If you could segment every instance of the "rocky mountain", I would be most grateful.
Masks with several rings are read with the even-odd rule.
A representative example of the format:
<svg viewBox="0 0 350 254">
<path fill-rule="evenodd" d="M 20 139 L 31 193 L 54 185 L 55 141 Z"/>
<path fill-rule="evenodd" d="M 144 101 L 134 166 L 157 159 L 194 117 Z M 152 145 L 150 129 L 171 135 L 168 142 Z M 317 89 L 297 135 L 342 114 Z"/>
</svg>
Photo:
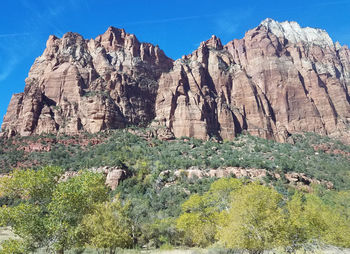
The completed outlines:
<svg viewBox="0 0 350 254">
<path fill-rule="evenodd" d="M 67 33 L 60 39 L 54 36 L 49 37 L 43 55 L 37 58 L 30 70 L 23 93 L 15 94 L 12 98 L 2 125 L 2 130 L 11 136 L 17 134 L 25 136 L 33 134 L 50 133 L 58 133 L 75 134 L 80 131 L 96 132 L 106 129 L 121 128 L 129 124 L 144 125 L 150 122 L 155 116 L 154 108 L 158 85 L 157 81 L 161 74 L 168 71 L 172 68 L 172 60 L 166 56 L 159 47 L 148 43 L 140 43 L 134 35 L 127 34 L 124 30 L 110 27 L 106 32 L 95 39 L 85 40 L 81 35 L 74 33 Z"/>
<path fill-rule="evenodd" d="M 13 96 L 2 126 L 3 133 L 8 136 L 38 134 L 47 132 L 73 134 L 81 131 L 96 132 L 105 129 L 121 128 L 127 125 L 147 125 L 164 130 L 176 137 L 189 136 L 204 139 L 215 137 L 222 139 L 231 139 L 240 132 L 247 131 L 253 135 L 285 142 L 292 133 L 311 132 L 340 138 L 350 143 L 350 99 L 348 90 L 350 85 L 350 50 L 346 47 L 334 42 L 324 30 L 309 28 L 302 28 L 295 22 L 278 22 L 267 18 L 257 27 L 248 31 L 242 39 L 230 41 L 225 45 L 215 36 L 204 42 L 193 53 L 175 61 L 171 60 L 156 46 L 146 43 L 140 43 L 135 36 L 112 27 L 94 40 L 86 40 L 76 33 L 67 33 L 61 39 L 51 36 L 43 55 L 37 58 L 28 75 L 24 92 Z"/>
</svg>

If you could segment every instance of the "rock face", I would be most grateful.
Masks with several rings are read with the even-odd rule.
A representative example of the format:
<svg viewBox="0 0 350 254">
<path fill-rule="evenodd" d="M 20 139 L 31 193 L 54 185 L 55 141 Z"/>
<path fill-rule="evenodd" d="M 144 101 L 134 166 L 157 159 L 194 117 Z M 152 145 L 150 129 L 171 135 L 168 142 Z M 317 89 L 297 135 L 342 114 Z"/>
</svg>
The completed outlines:
<svg viewBox="0 0 350 254">
<path fill-rule="evenodd" d="M 349 49 L 333 43 L 326 31 L 309 28 L 302 28 L 295 22 L 279 23 L 268 18 L 256 28 L 247 32 L 242 40 L 234 40 L 223 46 L 218 38 L 214 36 L 209 40 L 201 44 L 195 52 L 176 61 L 171 72 L 163 74 L 160 79 L 159 90 L 156 103 L 156 119 L 170 128 L 176 136 L 192 136 L 204 139 L 214 135 L 223 139 L 231 139 L 243 130 L 248 130 L 251 134 L 284 142 L 290 133 L 313 132 L 341 137 L 350 140 L 349 131 L 350 109 L 348 88 L 350 84 Z"/>
<path fill-rule="evenodd" d="M 60 39 L 54 36 L 50 36 L 47 42 L 47 47 L 42 56 L 36 59 L 27 77 L 24 93 L 16 94 L 12 97 L 8 110 L 3 122 L 2 129 L 10 135 L 27 135 L 45 133 L 58 133 L 75 134 L 81 131 L 96 132 L 106 129 L 120 128 L 129 124 L 144 125 L 150 122 L 155 116 L 155 100 L 158 86 L 157 80 L 162 73 L 168 71 L 172 66 L 172 60 L 166 56 L 160 48 L 147 43 L 140 43 L 134 35 L 128 34 L 123 30 L 110 27 L 106 32 L 95 39 L 87 40 L 75 33 L 67 33 Z"/>
<path fill-rule="evenodd" d="M 165 128 L 176 137 L 187 136 L 205 139 L 212 137 L 220 139 L 230 139 L 245 130 L 254 135 L 283 142 L 293 133 L 312 132 L 341 138 L 350 143 L 350 99 L 348 89 L 350 85 L 350 52 L 348 47 L 334 43 L 324 30 L 309 28 L 301 28 L 296 22 L 286 22 L 280 23 L 267 18 L 257 27 L 247 32 L 244 38 L 223 45 L 217 37 L 213 36 L 207 41 L 202 43 L 196 51 L 173 62 L 157 46 L 138 42 L 135 36 L 115 28 L 109 28 L 107 32 L 93 40 L 85 40 L 78 34 L 68 33 L 61 39 L 51 36 L 48 41 L 44 54 L 36 60 L 28 76 L 24 93 L 14 95 L 11 101 L 1 129 L 8 135 L 29 135 L 47 132 L 75 134 L 80 131 L 96 132 L 108 128 L 120 128 L 128 124 L 144 125 L 151 123 L 151 126 Z"/>
</svg>

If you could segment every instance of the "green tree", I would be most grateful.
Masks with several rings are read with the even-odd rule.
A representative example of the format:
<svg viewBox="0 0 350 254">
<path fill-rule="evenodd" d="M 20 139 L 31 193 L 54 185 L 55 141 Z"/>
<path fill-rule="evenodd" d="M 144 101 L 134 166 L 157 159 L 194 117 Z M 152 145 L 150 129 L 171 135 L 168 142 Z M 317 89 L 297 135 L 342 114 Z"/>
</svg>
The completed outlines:
<svg viewBox="0 0 350 254">
<path fill-rule="evenodd" d="M 61 253 L 66 249 L 69 249 L 73 247 L 82 247 L 86 240 L 80 229 L 80 226 L 84 215 L 93 212 L 94 206 L 99 203 L 106 201 L 108 197 L 108 192 L 104 183 L 105 180 L 103 175 L 90 172 L 84 172 L 77 176 L 71 178 L 65 182 L 59 183 L 52 195 L 52 199 L 47 207 L 48 211 L 47 224 L 50 241 L 54 249 Z"/>
<path fill-rule="evenodd" d="M 113 202 L 106 201 L 108 202 L 97 204 L 92 214 L 89 214 L 84 217 L 82 225 L 84 231 L 88 237 L 88 245 L 98 248 L 108 249 L 110 254 L 114 254 L 117 248 L 126 248 L 131 247 L 133 243 L 132 232 L 132 222 L 128 215 L 129 205 L 122 206 L 121 202 L 118 195 Z"/>
<path fill-rule="evenodd" d="M 42 169 L 37 171 L 32 169 L 22 170 L 17 169 L 12 172 L 8 177 L 4 177 L 0 178 L 0 196 L 6 196 L 12 198 L 16 198 L 21 199 L 27 201 L 31 203 L 43 204 L 47 204 L 50 200 L 52 192 L 57 184 L 59 178 L 63 172 L 61 168 L 55 167 L 45 167 Z"/>
<path fill-rule="evenodd" d="M 7 177 L 0 178 L 0 195 L 3 197 L 9 197 L 16 200 L 17 205 L 12 207 L 4 206 L 0 209 L 0 226 L 11 226 L 14 233 L 19 236 L 22 240 L 11 240 L 11 242 L 4 243 L 7 249 L 13 249 L 15 245 L 20 249 L 33 250 L 45 245 L 47 242 L 47 230 L 45 224 L 45 219 L 47 216 L 47 206 L 50 202 L 52 193 L 57 183 L 62 171 L 60 168 L 54 167 L 46 167 L 37 171 L 29 169 L 27 170 L 15 170 Z"/>
<path fill-rule="evenodd" d="M 198 212 L 194 212 L 192 213 L 185 213 L 180 216 L 177 221 L 177 228 L 183 232 L 184 236 L 185 244 L 192 246 L 194 245 L 197 246 L 205 247 L 213 243 L 215 239 L 216 228 L 215 221 L 215 214 L 206 214 Z"/>
<path fill-rule="evenodd" d="M 15 234 L 19 236 L 21 240 L 15 240 L 5 243 L 6 246 L 17 246 L 19 250 L 23 247 L 26 251 L 25 253 L 41 247 L 45 247 L 52 248 L 58 252 L 63 253 L 65 249 L 83 245 L 84 238 L 79 230 L 79 226 L 84 215 L 91 212 L 96 203 L 102 202 L 107 199 L 107 189 L 104 184 L 104 178 L 102 175 L 89 172 L 82 172 L 77 176 L 64 181 L 59 182 L 62 170 L 55 167 L 46 167 L 39 170 L 16 170 L 7 177 L 3 177 L 0 181 L 0 195 L 7 197 L 13 197 L 17 198 L 16 205 L 10 206 L 3 206 L 0 210 L 0 226 L 10 226 Z"/>
<path fill-rule="evenodd" d="M 338 192 L 331 192 L 333 197 L 332 200 L 333 206 L 322 201 L 322 199 L 312 194 L 304 194 L 297 191 L 287 205 L 289 216 L 288 222 L 289 226 L 289 237 L 292 246 L 296 248 L 301 244 L 311 240 L 318 240 L 330 244 L 343 247 L 350 247 L 350 219 L 347 215 L 348 211 L 347 204 L 344 203 L 345 207 L 337 201 L 345 199 L 346 201 L 347 196 L 341 197 L 345 192 L 336 193 Z M 339 197 L 336 195 L 342 195 Z"/>
<path fill-rule="evenodd" d="M 285 219 L 280 204 L 283 197 L 272 188 L 260 185 L 256 183 L 251 183 L 234 192 L 233 194 L 231 206 L 225 218 L 221 221 L 222 226 L 218 233 L 218 238 L 224 243 L 226 247 L 232 248 L 245 249 L 249 251 L 249 253 L 262 253 L 264 250 L 285 245 Z"/>
<path fill-rule="evenodd" d="M 142 244 L 142 243 L 146 244 L 150 247 L 160 248 L 163 246 L 175 246 L 181 244 L 181 237 L 179 232 L 176 227 L 176 219 L 171 217 L 161 219 L 155 219 L 148 223 L 143 223 L 140 234 L 141 239 L 137 242 Z"/>
<path fill-rule="evenodd" d="M 208 192 L 204 195 L 206 200 L 207 200 L 206 203 L 211 206 L 217 207 L 218 211 L 228 210 L 230 206 L 232 192 L 237 191 L 241 188 L 242 188 L 244 182 L 245 181 L 234 178 L 222 178 L 212 183 Z"/>
<path fill-rule="evenodd" d="M 4 240 L 6 241 L 2 242 L 0 250 L 0 254 L 22 254 L 28 252 L 28 250 L 26 244 L 26 243 L 21 240 L 15 239 L 10 239 L 8 240 Z"/>
<path fill-rule="evenodd" d="M 189 245 L 193 245 L 205 247 L 215 242 L 215 238 L 217 231 L 217 226 L 223 214 L 222 211 L 226 211 L 228 209 L 230 201 L 230 193 L 241 188 L 243 184 L 240 180 L 231 178 L 223 178 L 212 183 L 209 190 L 202 195 L 196 194 L 192 195 L 188 200 L 183 203 L 182 208 L 182 213 L 177 220 L 177 228 L 183 233 L 184 237 L 185 243 Z"/>
</svg>

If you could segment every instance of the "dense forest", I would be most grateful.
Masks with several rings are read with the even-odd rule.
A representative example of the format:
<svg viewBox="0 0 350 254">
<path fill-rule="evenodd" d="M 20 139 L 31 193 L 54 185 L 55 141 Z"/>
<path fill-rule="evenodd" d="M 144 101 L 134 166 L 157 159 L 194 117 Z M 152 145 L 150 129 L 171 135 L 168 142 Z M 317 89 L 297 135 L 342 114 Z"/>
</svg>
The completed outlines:
<svg viewBox="0 0 350 254">
<path fill-rule="evenodd" d="M 9 226 L 18 237 L 2 242 L 0 253 L 30 253 L 39 249 L 49 252 L 63 253 L 70 250 L 80 254 L 87 248 L 114 253 L 118 248 L 149 249 L 160 248 L 165 249 L 190 247 L 213 248 L 232 252 L 244 250 L 250 253 L 260 253 L 264 250 L 276 250 L 289 253 L 312 246 L 330 245 L 350 248 L 350 147 L 332 139 L 314 134 L 294 135 L 290 137 L 290 143 L 278 143 L 244 134 L 231 141 L 201 140 L 185 137 L 168 141 L 152 138 L 148 129 L 127 129 L 74 136 L 59 136 L 47 135 L 6 139 L 1 139 L 0 167 L 3 174 L 0 180 L 0 226 Z M 254 179 L 249 177 L 237 178 L 233 175 L 219 179 L 214 177 L 189 177 L 185 170 L 194 169 L 206 172 L 227 167 L 239 167 L 245 169 L 263 169 L 269 172 L 266 176 Z M 128 176 L 113 191 L 105 185 L 105 176 L 87 169 L 110 165 L 128 171 Z M 285 177 L 289 173 L 303 173 L 310 179 L 316 180 L 300 185 L 292 182 Z M 62 181 L 61 175 L 67 170 L 80 172 L 74 177 Z M 330 181 L 332 187 L 321 184 Z M 184 173 L 175 176 L 175 171 Z"/>
</svg>

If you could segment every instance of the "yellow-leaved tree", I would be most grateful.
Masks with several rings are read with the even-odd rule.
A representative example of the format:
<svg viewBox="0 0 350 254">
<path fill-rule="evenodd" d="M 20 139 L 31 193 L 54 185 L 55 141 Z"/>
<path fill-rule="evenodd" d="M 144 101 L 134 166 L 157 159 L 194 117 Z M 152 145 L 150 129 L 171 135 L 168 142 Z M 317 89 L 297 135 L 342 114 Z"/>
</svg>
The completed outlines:
<svg viewBox="0 0 350 254">
<path fill-rule="evenodd" d="M 282 209 L 280 206 L 282 201 L 282 196 L 278 193 L 273 188 L 261 185 L 257 183 L 250 183 L 232 193 L 232 202 L 225 218 L 221 220 L 222 225 L 218 233 L 219 240 L 228 248 L 240 249 L 244 249 L 251 253 L 261 253 L 266 250 L 281 246 L 285 246 L 287 240 L 286 233 L 286 219 Z"/>
<path fill-rule="evenodd" d="M 114 254 L 117 248 L 126 248 L 131 247 L 133 243 L 132 230 L 132 222 L 128 215 L 129 203 L 123 206 L 118 196 L 117 195 L 113 202 L 107 202 L 96 205 L 93 213 L 85 216 L 82 224 L 83 230 L 88 237 L 88 245 L 97 248 L 101 248 L 110 252 L 110 254 Z"/>
<path fill-rule="evenodd" d="M 208 192 L 204 193 L 203 195 L 195 194 L 190 197 L 182 206 L 182 213 L 176 221 L 177 227 L 183 234 L 184 243 L 191 246 L 196 246 L 205 247 L 215 242 L 218 228 L 218 222 L 220 221 L 223 214 L 222 212 L 228 209 L 230 202 L 230 195 L 232 191 L 240 189 L 243 186 L 242 181 L 232 178 L 222 178 L 222 179 L 215 181 L 211 186 Z"/>
<path fill-rule="evenodd" d="M 319 197 L 313 194 L 306 194 L 298 192 L 295 193 L 292 198 L 287 204 L 288 213 L 289 215 L 288 222 L 290 245 L 297 249 L 299 245 L 312 240 L 317 240 L 326 243 L 342 247 L 350 247 L 350 210 L 347 208 L 338 201 L 346 200 L 346 195 L 342 197 L 345 192 L 333 192 L 332 194 L 332 198 L 333 204 L 327 204 Z"/>
<path fill-rule="evenodd" d="M 105 184 L 105 177 L 101 174 L 89 172 L 81 172 L 76 176 L 61 182 L 60 180 L 62 169 L 55 167 L 45 167 L 38 170 L 15 170 L 7 177 L 3 177 L 0 181 L 0 192 L 2 196 L 16 199 L 16 204 L 9 206 L 4 206 L 0 208 L 0 226 L 10 226 L 13 232 L 18 238 L 6 241 L 1 243 L 1 253 L 31 253 L 37 249 L 45 247 L 48 251 L 54 251 L 61 254 L 66 250 L 84 246 L 86 240 L 80 229 L 81 222 L 85 215 L 91 213 L 95 205 L 106 201 L 108 197 L 108 190 Z"/>
</svg>

